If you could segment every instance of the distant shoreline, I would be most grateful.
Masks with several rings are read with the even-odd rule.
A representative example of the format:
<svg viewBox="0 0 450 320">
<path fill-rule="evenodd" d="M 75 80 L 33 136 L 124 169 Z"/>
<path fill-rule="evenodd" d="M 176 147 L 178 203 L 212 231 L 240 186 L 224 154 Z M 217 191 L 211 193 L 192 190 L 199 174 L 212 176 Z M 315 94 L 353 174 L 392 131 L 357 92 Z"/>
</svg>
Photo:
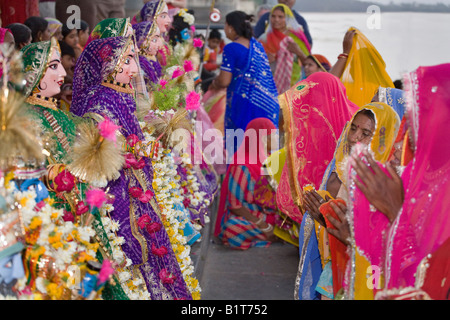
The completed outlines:
<svg viewBox="0 0 450 320">
<path fill-rule="evenodd" d="M 366 12 L 367 8 L 372 5 L 378 6 L 382 12 L 407 12 L 430 13 L 450 13 L 450 6 L 443 4 L 387 4 L 382 4 L 372 1 L 338 0 L 340 1 L 332 0 L 317 0 L 313 1 L 307 0 L 297 0 L 294 8 L 299 11 L 303 12 L 338 13 L 336 12 L 349 13 L 357 13 Z"/>
</svg>

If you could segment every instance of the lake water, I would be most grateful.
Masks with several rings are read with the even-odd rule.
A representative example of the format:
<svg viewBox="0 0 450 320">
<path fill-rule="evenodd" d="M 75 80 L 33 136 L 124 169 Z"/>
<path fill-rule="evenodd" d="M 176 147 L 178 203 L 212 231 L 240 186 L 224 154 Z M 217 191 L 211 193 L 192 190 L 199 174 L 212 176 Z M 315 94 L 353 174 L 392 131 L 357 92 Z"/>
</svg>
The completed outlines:
<svg viewBox="0 0 450 320">
<path fill-rule="evenodd" d="M 360 30 L 371 42 L 377 49 L 386 63 L 386 69 L 393 80 L 401 78 L 404 73 L 412 71 L 421 66 L 426 66 L 444 63 L 450 63 L 450 14 L 430 13 L 418 13 L 404 12 L 396 13 L 392 12 L 380 14 L 380 29 L 369 29 L 367 22 L 371 15 L 364 13 L 310 13 L 306 12 L 301 15 L 307 20 L 313 40 L 313 47 L 312 52 L 323 54 L 332 64 L 336 61 L 338 54 L 342 52 L 342 42 L 345 32 L 352 26 Z"/>
</svg>

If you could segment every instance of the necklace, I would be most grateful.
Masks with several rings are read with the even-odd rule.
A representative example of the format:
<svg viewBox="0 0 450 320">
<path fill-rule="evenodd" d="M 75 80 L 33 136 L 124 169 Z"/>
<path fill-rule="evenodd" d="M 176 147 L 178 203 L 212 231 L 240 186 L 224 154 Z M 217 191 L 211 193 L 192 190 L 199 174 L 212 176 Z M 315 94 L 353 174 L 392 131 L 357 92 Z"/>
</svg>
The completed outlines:
<svg viewBox="0 0 450 320">
<path fill-rule="evenodd" d="M 130 94 L 133 94 L 135 91 L 129 84 L 121 83 L 111 80 L 104 80 L 102 83 L 102 85 L 110 88 L 119 92 Z"/>
<path fill-rule="evenodd" d="M 33 105 L 37 105 L 57 111 L 59 110 L 57 106 L 57 99 L 52 97 L 45 97 L 38 94 L 34 94 L 32 93 L 26 100 L 26 102 Z"/>
</svg>

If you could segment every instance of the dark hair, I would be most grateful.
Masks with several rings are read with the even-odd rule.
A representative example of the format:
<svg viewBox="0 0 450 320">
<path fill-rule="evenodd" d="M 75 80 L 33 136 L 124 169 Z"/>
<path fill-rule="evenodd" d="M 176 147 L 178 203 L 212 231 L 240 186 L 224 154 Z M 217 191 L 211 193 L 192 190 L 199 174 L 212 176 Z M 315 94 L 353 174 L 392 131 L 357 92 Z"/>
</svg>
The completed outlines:
<svg viewBox="0 0 450 320">
<path fill-rule="evenodd" d="M 68 55 L 74 58 L 75 58 L 75 52 L 73 48 L 68 44 L 64 41 L 58 41 L 61 51 L 61 56 Z"/>
<path fill-rule="evenodd" d="M 183 17 L 178 14 L 173 17 L 173 21 L 170 29 L 168 32 L 169 39 L 169 43 L 174 46 L 178 42 L 183 42 L 183 40 L 181 36 L 181 32 L 185 29 L 190 29 L 191 25 L 189 23 L 185 22 Z M 194 11 L 192 10 L 188 10 L 187 13 L 194 15 Z"/>
<path fill-rule="evenodd" d="M 375 117 L 373 111 L 372 111 L 368 109 L 363 109 L 357 113 L 359 114 L 357 115 L 361 114 L 366 116 L 371 119 L 374 123 L 376 123 L 375 121 Z"/>
<path fill-rule="evenodd" d="M 70 29 L 69 30 L 68 26 L 64 23 L 62 26 L 61 32 L 64 39 L 72 30 L 74 30 L 74 28 Z"/>
<path fill-rule="evenodd" d="M 78 30 L 78 32 L 83 31 L 85 31 L 89 29 L 89 25 L 86 21 L 82 20 L 80 20 L 80 28 L 76 30 Z"/>
<path fill-rule="evenodd" d="M 219 30 L 215 29 L 212 29 L 209 34 L 209 39 L 216 39 L 221 40 L 222 36 Z"/>
<path fill-rule="evenodd" d="M 14 38 L 15 42 L 15 48 L 19 50 L 22 43 L 26 43 L 29 39 L 31 35 L 31 29 L 27 26 L 21 23 L 11 23 L 13 24 L 9 24 L 6 28 L 10 30 Z"/>
<path fill-rule="evenodd" d="M 253 15 L 249 15 L 244 12 L 240 11 L 234 11 L 228 14 L 227 14 L 225 19 L 227 24 L 231 26 L 234 29 L 238 36 L 241 36 L 247 39 L 251 39 L 253 35 L 253 29 L 251 23 L 254 17 Z"/>
<path fill-rule="evenodd" d="M 38 33 L 41 32 L 45 32 L 48 26 L 48 24 L 47 20 L 41 17 L 37 16 L 34 16 L 27 18 L 23 24 L 30 28 L 32 37 L 32 42 L 36 42 L 40 41 L 38 38 Z"/>
</svg>

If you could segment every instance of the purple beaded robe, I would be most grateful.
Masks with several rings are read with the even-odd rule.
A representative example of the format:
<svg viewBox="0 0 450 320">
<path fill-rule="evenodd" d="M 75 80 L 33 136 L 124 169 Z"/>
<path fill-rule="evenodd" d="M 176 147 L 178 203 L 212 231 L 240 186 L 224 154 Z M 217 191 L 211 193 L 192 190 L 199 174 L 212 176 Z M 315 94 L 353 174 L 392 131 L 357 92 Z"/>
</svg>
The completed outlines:
<svg viewBox="0 0 450 320">
<path fill-rule="evenodd" d="M 116 180 L 108 183 L 109 192 L 115 196 L 114 209 L 111 213 L 111 218 L 120 222 L 120 228 L 117 234 L 125 239 L 122 249 L 128 258 L 132 260 L 134 270 L 142 276 L 152 300 L 173 299 L 192 299 L 171 246 L 169 237 L 158 215 L 159 209 L 155 196 L 151 201 L 146 203 L 132 196 L 129 190 L 133 187 L 139 187 L 153 192 L 152 185 L 153 170 L 150 159 L 144 158 L 145 166 L 140 169 L 126 168 L 122 169 L 120 177 Z M 84 116 L 95 115 L 108 118 L 121 127 L 120 131 L 125 138 L 135 134 L 139 139 L 143 139 L 143 134 L 135 114 L 136 104 L 133 93 L 127 93 L 101 84 L 114 70 L 121 60 L 130 40 L 123 37 L 115 37 L 95 40 L 88 45 L 78 60 L 74 74 L 73 97 L 71 110 L 75 115 Z M 153 228 L 141 228 L 137 223 L 139 218 L 149 215 Z M 163 247 L 167 249 L 167 254 L 160 254 Z"/>
</svg>

